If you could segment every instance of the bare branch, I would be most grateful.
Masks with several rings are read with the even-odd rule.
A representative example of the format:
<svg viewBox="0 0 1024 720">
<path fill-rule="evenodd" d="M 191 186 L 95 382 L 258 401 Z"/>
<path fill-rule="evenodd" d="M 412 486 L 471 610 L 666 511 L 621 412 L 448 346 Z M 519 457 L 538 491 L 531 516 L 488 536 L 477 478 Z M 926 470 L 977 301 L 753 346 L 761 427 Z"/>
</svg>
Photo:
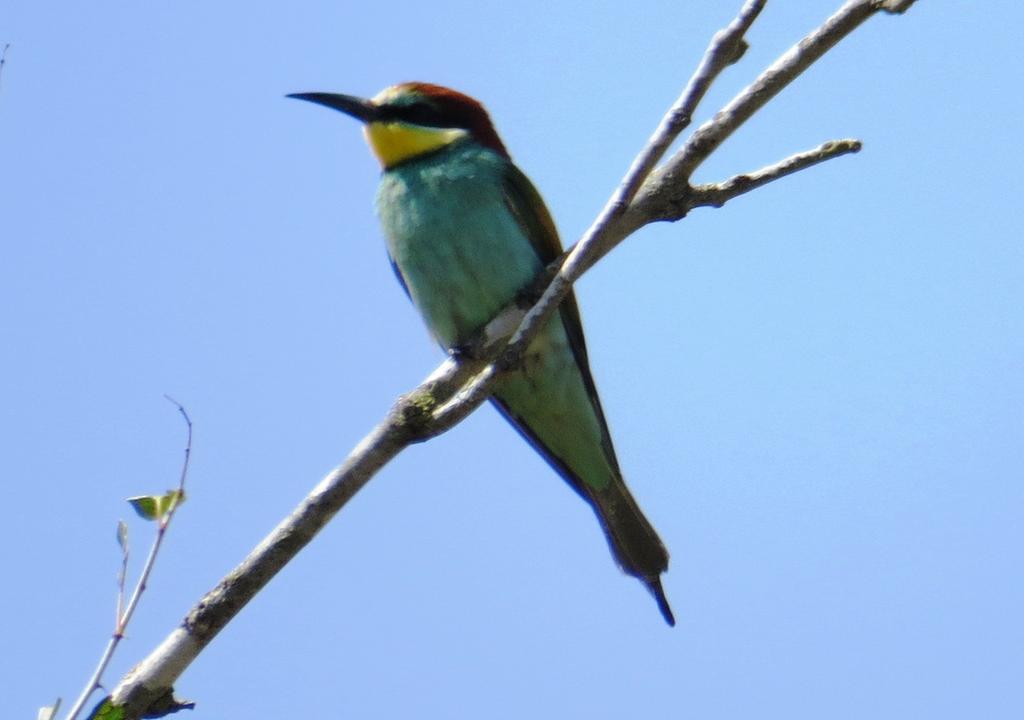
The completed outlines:
<svg viewBox="0 0 1024 720">
<path fill-rule="evenodd" d="M 751 173 L 737 175 L 724 182 L 693 186 L 687 209 L 704 206 L 721 207 L 727 201 L 779 179 L 826 161 L 844 155 L 859 152 L 863 144 L 857 139 L 844 139 L 827 142 L 814 149 L 792 155 L 777 163 Z"/>
<path fill-rule="evenodd" d="M 664 166 L 653 173 L 637 197 L 637 204 L 644 206 L 637 216 L 665 220 L 676 220 L 683 217 L 670 209 L 680 206 L 678 195 L 688 193 L 688 184 L 693 173 L 715 149 L 762 107 L 828 51 L 875 13 L 881 11 L 902 12 L 909 8 L 914 0 L 904 0 L 896 4 L 875 0 L 850 0 L 820 26 L 794 45 L 759 75 L 757 79 L 738 94 L 710 120 L 697 129 L 684 145 Z"/>
<path fill-rule="evenodd" d="M 630 233 L 650 222 L 681 217 L 695 205 L 717 203 L 827 159 L 856 150 L 857 141 L 838 141 L 746 176 L 738 176 L 719 185 L 690 187 L 689 176 L 725 139 L 781 89 L 874 12 L 893 11 L 884 3 L 859 0 L 845 4 L 834 16 L 777 61 L 708 123 L 701 127 L 664 167 L 653 171 L 655 165 L 686 125 L 710 85 L 745 49 L 744 35 L 764 5 L 766 0 L 747 0 L 736 19 L 713 38 L 696 72 L 636 159 L 600 215 L 570 252 L 547 268 L 538 282 L 551 278 L 535 303 L 526 312 L 513 302 L 491 321 L 473 345 L 473 359 L 448 360 L 414 391 L 398 399 L 383 421 L 362 440 L 343 463 L 320 482 L 308 497 L 196 606 L 163 643 L 125 677 L 111 695 L 114 704 L 124 709 L 126 719 L 136 718 L 159 701 L 166 701 L 173 683 L 221 629 L 290 561 L 377 471 L 409 445 L 440 434 L 461 421 L 487 398 L 492 384 L 501 373 L 516 366 L 525 348 L 571 289 L 572 283 Z"/>
<path fill-rule="evenodd" d="M 748 0 L 736 18 L 725 28 L 714 35 L 699 65 L 680 96 L 667 112 L 646 145 L 633 162 L 624 179 L 594 225 L 600 228 L 602 217 L 622 214 L 635 196 L 641 185 L 667 150 L 679 135 L 692 122 L 692 114 L 712 84 L 726 67 L 738 60 L 746 48 L 744 35 L 764 7 L 766 0 Z M 588 234 L 592 235 L 596 232 L 593 226 Z"/>
</svg>

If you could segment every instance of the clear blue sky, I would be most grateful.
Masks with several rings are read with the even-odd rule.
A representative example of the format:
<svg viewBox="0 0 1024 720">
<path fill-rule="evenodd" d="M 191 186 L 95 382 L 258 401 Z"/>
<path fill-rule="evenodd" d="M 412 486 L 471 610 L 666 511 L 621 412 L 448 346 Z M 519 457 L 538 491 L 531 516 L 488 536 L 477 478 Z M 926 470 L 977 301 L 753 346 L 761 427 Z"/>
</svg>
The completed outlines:
<svg viewBox="0 0 1024 720">
<path fill-rule="evenodd" d="M 670 631 L 639 584 L 617 572 L 590 511 L 490 408 L 392 463 L 232 624 L 178 683 L 179 694 L 200 703 L 192 717 L 531 718 L 1011 718 L 1024 716 L 1024 578 L 1024 252 L 1022 248 L 1020 3 L 922 0 L 907 16 L 875 18 L 728 142 L 699 178 L 717 180 L 837 137 L 861 137 L 864 150 L 679 223 L 642 230 L 578 285 L 594 370 L 627 479 L 673 554 L 665 584 L 680 623 Z M 6 513 L 2 527 L 5 717 L 32 718 L 40 704 L 77 694 L 111 630 L 117 553 L 113 530 L 129 496 L 169 488 L 178 472 L 184 429 L 162 392 L 185 402 L 197 425 L 191 491 L 109 683 L 137 661 L 381 418 L 394 396 L 412 387 L 442 359 L 391 275 L 371 205 L 378 171 L 353 121 L 282 97 L 290 91 L 327 90 L 367 94 L 409 78 L 449 84 L 483 99 L 516 160 L 542 190 L 567 242 L 581 234 L 697 62 L 711 34 L 729 20 L 740 2 L 434 3 L 47 3 L 13 0 L 0 14 L 0 42 L 11 42 L 0 90 L 0 393 Z M 839 2 L 772 2 L 752 32 L 746 60 L 728 71 L 701 111 L 701 121 Z M 150 529 L 129 517 L 138 561 Z"/>
</svg>

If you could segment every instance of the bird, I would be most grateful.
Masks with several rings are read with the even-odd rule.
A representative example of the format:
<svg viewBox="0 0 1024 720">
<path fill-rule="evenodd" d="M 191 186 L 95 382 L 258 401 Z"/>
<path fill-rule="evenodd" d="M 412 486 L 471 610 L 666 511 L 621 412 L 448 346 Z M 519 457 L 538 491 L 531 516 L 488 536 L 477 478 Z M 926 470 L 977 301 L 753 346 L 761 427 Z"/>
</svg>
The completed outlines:
<svg viewBox="0 0 1024 720">
<path fill-rule="evenodd" d="M 481 102 L 451 88 L 424 82 L 406 82 L 388 87 L 370 99 L 337 93 L 307 92 L 287 95 L 339 111 L 361 122 L 367 143 L 383 168 L 375 202 L 391 263 L 398 279 L 439 344 L 457 357 L 498 313 L 515 299 L 562 250 L 555 224 L 536 187 L 513 162 Z M 594 511 L 619 568 L 640 580 L 653 596 L 665 621 L 672 627 L 676 622 L 660 579 L 668 567 L 669 553 L 625 484 L 589 365 L 579 310 L 571 293 L 527 348 L 520 364 L 500 375 L 489 398 L 497 409 Z"/>
</svg>

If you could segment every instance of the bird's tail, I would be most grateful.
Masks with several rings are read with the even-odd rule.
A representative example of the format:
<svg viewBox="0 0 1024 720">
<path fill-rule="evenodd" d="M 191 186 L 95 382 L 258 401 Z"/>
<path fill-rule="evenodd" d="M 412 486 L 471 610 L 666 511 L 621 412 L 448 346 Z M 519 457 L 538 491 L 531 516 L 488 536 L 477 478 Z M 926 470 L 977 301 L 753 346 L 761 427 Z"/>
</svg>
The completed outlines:
<svg viewBox="0 0 1024 720">
<path fill-rule="evenodd" d="M 600 490 L 592 489 L 587 494 L 596 513 L 613 554 L 621 568 L 627 573 L 636 577 L 644 584 L 654 597 L 665 620 L 671 626 L 675 626 L 675 618 L 661 585 L 660 574 L 667 570 L 669 555 L 655 530 L 642 512 L 623 481 L 617 478 Z"/>
</svg>

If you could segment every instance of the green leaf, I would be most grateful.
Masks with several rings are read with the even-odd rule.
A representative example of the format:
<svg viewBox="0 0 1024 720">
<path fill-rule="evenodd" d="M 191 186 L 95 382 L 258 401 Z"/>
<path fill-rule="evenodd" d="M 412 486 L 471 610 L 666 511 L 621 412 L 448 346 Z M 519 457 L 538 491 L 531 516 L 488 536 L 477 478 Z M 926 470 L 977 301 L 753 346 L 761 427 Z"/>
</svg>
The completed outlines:
<svg viewBox="0 0 1024 720">
<path fill-rule="evenodd" d="M 109 696 L 99 702 L 85 720 L 122 720 L 124 716 L 124 711 L 122 707 L 118 707 L 113 705 Z"/>
<path fill-rule="evenodd" d="M 172 490 L 162 495 L 152 495 L 131 497 L 127 500 L 141 517 L 147 520 L 155 521 L 163 519 L 166 515 L 185 499 L 184 492 L 180 490 Z"/>
</svg>

